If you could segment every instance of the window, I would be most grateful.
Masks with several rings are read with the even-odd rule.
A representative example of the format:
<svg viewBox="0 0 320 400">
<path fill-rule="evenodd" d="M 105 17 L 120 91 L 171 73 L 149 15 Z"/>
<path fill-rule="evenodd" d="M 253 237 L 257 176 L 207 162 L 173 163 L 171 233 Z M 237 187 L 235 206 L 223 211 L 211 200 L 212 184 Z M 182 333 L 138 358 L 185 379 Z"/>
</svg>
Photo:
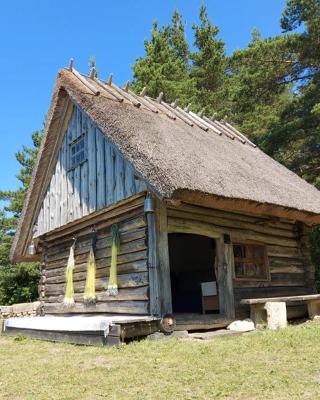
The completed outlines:
<svg viewBox="0 0 320 400">
<path fill-rule="evenodd" d="M 265 280 L 269 279 L 269 273 L 268 262 L 267 258 L 266 247 L 262 245 L 250 244 L 234 244 L 233 247 L 234 255 L 235 269 L 234 274 L 236 279 L 251 280 Z"/>
<path fill-rule="evenodd" d="M 70 156 L 69 161 L 70 159 L 69 165 L 69 169 L 73 169 L 86 160 L 85 136 L 84 135 L 80 136 L 77 140 L 70 144 Z"/>
</svg>

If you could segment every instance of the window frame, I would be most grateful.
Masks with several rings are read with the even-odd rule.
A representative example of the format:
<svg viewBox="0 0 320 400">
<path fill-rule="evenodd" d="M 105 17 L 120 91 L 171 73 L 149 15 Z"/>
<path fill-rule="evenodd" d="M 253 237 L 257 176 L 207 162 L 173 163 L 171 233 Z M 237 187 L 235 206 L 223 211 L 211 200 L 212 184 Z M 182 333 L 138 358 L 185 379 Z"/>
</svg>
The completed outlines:
<svg viewBox="0 0 320 400">
<path fill-rule="evenodd" d="M 267 247 L 264 243 L 258 242 L 252 242 L 254 241 L 246 242 L 236 241 L 232 243 L 233 254 L 234 258 L 233 273 L 233 277 L 236 282 L 246 282 L 250 281 L 259 282 L 269 282 L 271 279 L 270 268 L 267 251 Z M 264 272 L 264 276 L 262 277 L 237 277 L 236 274 L 236 262 L 246 262 L 240 260 L 245 260 L 246 258 L 235 257 L 234 252 L 234 246 L 238 246 L 244 246 L 259 247 L 263 249 Z M 254 258 L 249 259 L 253 261 L 254 261 Z"/>
<path fill-rule="evenodd" d="M 87 141 L 87 134 L 83 133 L 71 142 L 69 143 L 68 154 L 68 171 L 71 171 L 75 169 L 79 166 L 86 162 L 88 160 Z M 83 150 L 84 154 L 84 158 L 80 161 L 73 164 L 72 163 L 72 157 L 75 157 L 76 155 L 81 153 L 82 149 L 81 149 L 73 154 L 72 153 L 72 148 L 75 148 L 76 144 L 82 141 L 83 140 L 84 145 Z"/>
</svg>

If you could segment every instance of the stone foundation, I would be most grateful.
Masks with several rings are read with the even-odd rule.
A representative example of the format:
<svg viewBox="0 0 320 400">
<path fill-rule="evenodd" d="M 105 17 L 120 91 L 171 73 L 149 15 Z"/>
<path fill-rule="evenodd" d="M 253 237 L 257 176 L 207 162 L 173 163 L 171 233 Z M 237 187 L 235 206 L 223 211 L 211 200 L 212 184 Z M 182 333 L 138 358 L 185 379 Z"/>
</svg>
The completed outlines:
<svg viewBox="0 0 320 400">
<path fill-rule="evenodd" d="M 14 317 L 16 317 L 31 316 L 29 317 L 40 315 L 40 304 L 41 304 L 38 300 L 37 302 L 16 304 L 9 306 L 0 306 L 0 320 L 2 319 L 6 319 Z"/>
</svg>

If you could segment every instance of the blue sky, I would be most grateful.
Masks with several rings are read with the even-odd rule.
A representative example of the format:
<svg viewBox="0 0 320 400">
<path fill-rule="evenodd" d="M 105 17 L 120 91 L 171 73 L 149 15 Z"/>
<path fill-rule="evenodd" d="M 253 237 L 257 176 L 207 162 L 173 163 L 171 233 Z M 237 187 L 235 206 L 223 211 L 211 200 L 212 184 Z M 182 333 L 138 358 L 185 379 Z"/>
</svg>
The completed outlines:
<svg viewBox="0 0 320 400">
<path fill-rule="evenodd" d="M 199 7 L 204 1 L 192 0 L 165 0 L 161 1 L 149 0 L 86 1 L 80 0 L 11 0 L 0 4 L 0 52 L 1 56 L 0 69 L 0 113 L 1 117 L 0 132 L 0 189 L 14 189 L 19 185 L 15 177 L 20 168 L 13 155 L 23 144 L 30 145 L 31 132 L 41 128 L 44 116 L 48 109 L 55 77 L 59 68 L 66 66 L 72 56 L 75 60 L 75 67 L 82 72 L 88 71 L 88 61 L 91 55 L 96 57 L 99 73 L 102 78 L 112 72 L 116 82 L 120 84 L 131 78 L 131 67 L 138 56 L 143 55 L 143 41 L 150 36 L 150 30 L 153 20 L 158 20 L 160 25 L 168 23 L 174 9 L 181 11 L 186 23 L 187 39 L 192 42 L 192 23 L 197 21 Z M 257 28 L 264 36 L 272 36 L 280 33 L 279 21 L 285 0 L 206 0 L 209 17 L 221 28 L 220 36 L 226 43 L 228 54 L 236 48 L 244 48 L 250 39 L 252 29 Z"/>
</svg>

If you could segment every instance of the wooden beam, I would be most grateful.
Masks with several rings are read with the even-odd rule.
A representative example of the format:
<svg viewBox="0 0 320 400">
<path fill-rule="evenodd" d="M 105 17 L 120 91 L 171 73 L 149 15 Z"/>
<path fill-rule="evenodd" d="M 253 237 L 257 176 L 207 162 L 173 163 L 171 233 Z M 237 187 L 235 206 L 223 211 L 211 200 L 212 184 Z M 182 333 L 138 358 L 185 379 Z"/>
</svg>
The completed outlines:
<svg viewBox="0 0 320 400">
<path fill-rule="evenodd" d="M 156 202 L 157 218 L 158 244 L 159 264 L 159 268 L 160 296 L 161 311 L 162 315 L 169 313 L 172 313 L 172 299 L 171 290 L 170 267 L 169 253 L 168 240 L 168 233 L 167 210 L 163 202 L 158 201 Z"/>
<path fill-rule="evenodd" d="M 320 224 L 320 215 L 301 210 L 294 209 L 278 205 L 266 203 L 260 203 L 256 201 L 247 200 L 232 198 L 226 198 L 215 195 L 210 195 L 196 191 L 191 191 L 182 189 L 178 189 L 173 194 L 172 199 L 180 200 L 185 202 L 210 208 L 214 208 L 234 212 L 243 212 L 249 214 L 265 217 L 270 217 L 272 216 L 286 219 L 294 221 L 299 220 L 313 225 Z"/>
<path fill-rule="evenodd" d="M 151 315 L 156 316 L 160 316 L 161 312 L 160 312 L 159 285 L 159 271 L 158 248 L 158 239 L 156 223 L 156 216 L 154 212 L 147 212 L 148 234 L 148 262 L 149 274 L 150 296 L 150 311 Z"/>
</svg>

